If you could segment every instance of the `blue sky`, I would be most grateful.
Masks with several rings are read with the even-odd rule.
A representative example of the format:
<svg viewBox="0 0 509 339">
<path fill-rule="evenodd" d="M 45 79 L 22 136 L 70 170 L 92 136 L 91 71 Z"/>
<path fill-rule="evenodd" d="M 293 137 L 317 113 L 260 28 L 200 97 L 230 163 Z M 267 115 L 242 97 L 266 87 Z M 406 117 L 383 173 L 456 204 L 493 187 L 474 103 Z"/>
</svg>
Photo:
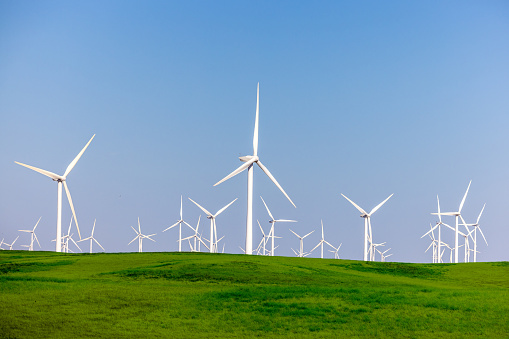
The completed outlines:
<svg viewBox="0 0 509 339">
<path fill-rule="evenodd" d="M 28 243 L 28 236 L 16 231 L 29 228 L 42 216 L 37 233 L 44 251 L 53 249 L 56 226 L 56 183 L 13 162 L 19 161 L 60 174 L 95 132 L 96 138 L 67 179 L 84 237 L 97 217 L 96 236 L 108 252 L 137 251 L 135 244 L 126 245 L 135 235 L 131 228 L 140 216 L 144 233 L 156 233 L 156 243 L 145 243 L 145 251 L 176 251 L 177 231 L 160 232 L 178 219 L 180 194 L 184 196 L 184 219 L 195 225 L 201 211 L 187 200 L 188 196 L 214 212 L 235 198 L 240 198 L 217 219 L 219 236 L 225 235 L 226 252 L 237 253 L 244 247 L 247 174 L 243 173 L 217 187 L 211 186 L 241 164 L 236 157 L 251 154 L 257 86 L 260 81 L 260 157 L 297 205 L 296 210 L 259 169 L 255 168 L 254 216 L 268 230 L 268 217 L 258 196 L 262 195 L 276 217 L 299 220 L 291 228 L 299 234 L 316 230 L 304 247 L 309 250 L 318 242 L 320 218 L 324 221 L 326 240 L 336 245 L 342 243 L 341 258 L 362 259 L 363 223 L 357 211 L 339 193 L 343 193 L 368 210 L 394 192 L 394 196 L 372 218 L 374 242 L 387 242 L 394 261 L 429 262 L 428 241 L 420 238 L 436 220 L 430 213 L 436 211 L 436 194 L 440 196 L 443 210 L 456 210 L 470 179 L 472 184 L 463 213 L 468 222 L 475 220 L 483 204 L 487 204 L 481 221 L 489 246 L 480 243 L 478 261 L 508 260 L 505 250 L 509 229 L 505 216 L 509 204 L 507 172 L 509 161 L 507 153 L 509 116 L 509 3 L 502 1 L 397 1 L 315 2 L 231 1 L 131 2 L 1 1 L 0 6 L 0 235 L 10 242 L 19 234 L 18 245 Z M 283 224 L 276 232 L 283 237 L 275 254 L 292 255 L 291 247 L 298 248 L 298 239 Z M 64 197 L 63 225 L 67 225 L 71 213 Z M 448 232 L 445 241 L 454 242 Z M 255 232 L 255 244 L 261 233 Z"/>
</svg>

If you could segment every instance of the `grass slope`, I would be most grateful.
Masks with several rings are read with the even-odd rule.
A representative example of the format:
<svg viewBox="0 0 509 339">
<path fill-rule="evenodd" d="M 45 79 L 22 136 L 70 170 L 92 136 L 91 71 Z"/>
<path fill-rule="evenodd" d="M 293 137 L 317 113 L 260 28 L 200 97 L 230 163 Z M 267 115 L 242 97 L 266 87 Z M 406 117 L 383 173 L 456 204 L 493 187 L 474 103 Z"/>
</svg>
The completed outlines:
<svg viewBox="0 0 509 339">
<path fill-rule="evenodd" d="M 50 252 L 0 251 L 0 338 L 207 338 L 288 337 L 303 338 L 358 337 L 377 336 L 384 337 L 509 338 L 509 263 L 429 264 L 378 263 L 343 260 L 190 253 L 61 254 Z"/>
</svg>

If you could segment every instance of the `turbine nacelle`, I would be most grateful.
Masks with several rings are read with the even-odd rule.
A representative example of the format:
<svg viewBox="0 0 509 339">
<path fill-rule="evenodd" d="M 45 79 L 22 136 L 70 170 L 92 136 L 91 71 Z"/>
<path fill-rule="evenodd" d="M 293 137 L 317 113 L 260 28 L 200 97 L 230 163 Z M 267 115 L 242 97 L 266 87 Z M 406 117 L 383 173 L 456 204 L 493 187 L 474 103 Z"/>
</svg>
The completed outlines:
<svg viewBox="0 0 509 339">
<path fill-rule="evenodd" d="M 246 155 L 246 156 L 239 157 L 239 160 L 243 162 L 247 162 L 253 159 L 253 158 L 257 158 L 254 160 L 257 161 L 259 160 L 259 157 L 257 156 Z"/>
</svg>

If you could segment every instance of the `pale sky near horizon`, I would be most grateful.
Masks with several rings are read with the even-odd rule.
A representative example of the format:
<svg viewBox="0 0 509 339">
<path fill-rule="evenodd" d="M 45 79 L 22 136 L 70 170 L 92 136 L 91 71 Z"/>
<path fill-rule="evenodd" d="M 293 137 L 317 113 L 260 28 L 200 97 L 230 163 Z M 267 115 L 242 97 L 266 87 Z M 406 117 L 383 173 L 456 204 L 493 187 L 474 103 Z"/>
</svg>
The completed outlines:
<svg viewBox="0 0 509 339">
<path fill-rule="evenodd" d="M 245 241 L 246 171 L 214 188 L 214 184 L 240 165 L 238 156 L 251 154 L 256 102 L 256 85 L 260 82 L 260 117 L 259 156 L 296 204 L 296 210 L 258 167 L 254 171 L 254 248 L 260 240 L 256 218 L 268 232 L 269 218 L 259 197 L 264 198 L 275 217 L 299 220 L 294 224 L 277 224 L 277 255 L 293 256 L 291 248 L 298 249 L 299 241 L 289 230 L 302 234 L 315 230 L 303 243 L 307 251 L 318 243 L 322 218 L 326 240 L 336 246 L 342 243 L 340 258 L 362 260 L 363 222 L 355 208 L 341 196 L 341 192 L 368 211 L 394 192 L 394 196 L 371 218 L 375 242 L 386 242 L 391 261 L 430 262 L 429 240 L 420 238 L 435 222 L 436 198 L 439 194 L 442 211 L 456 211 L 470 180 L 472 184 L 462 213 L 468 222 L 474 222 L 485 202 L 486 208 L 480 222 L 489 245 L 478 239 L 478 261 L 507 261 L 506 243 L 509 236 L 508 154 L 509 98 L 509 3 L 502 1 L 277 1 L 142 1 L 0 1 L 0 237 L 9 243 L 19 235 L 15 248 L 29 242 L 29 236 L 16 230 L 31 228 L 42 215 L 37 234 L 44 251 L 55 247 L 57 185 L 48 178 L 15 164 L 14 160 L 61 174 L 94 133 L 94 140 L 67 179 L 83 236 L 88 236 L 97 217 L 96 237 L 108 252 L 137 252 L 137 244 L 127 245 L 135 235 L 131 228 L 140 216 L 143 234 L 157 233 L 155 243 L 144 241 L 144 251 L 176 251 L 178 230 L 161 231 L 178 220 L 181 194 L 184 198 L 184 219 L 194 226 L 201 211 L 188 200 L 189 196 L 213 213 L 235 198 L 240 198 L 216 220 L 219 236 L 224 235 L 225 252 L 240 253 Z M 71 211 L 63 194 L 63 229 L 67 229 Z M 200 228 L 208 238 L 208 222 L 203 214 Z M 445 241 L 453 245 L 452 232 L 444 231 Z M 310 257 L 319 257 L 318 249 Z"/>
</svg>

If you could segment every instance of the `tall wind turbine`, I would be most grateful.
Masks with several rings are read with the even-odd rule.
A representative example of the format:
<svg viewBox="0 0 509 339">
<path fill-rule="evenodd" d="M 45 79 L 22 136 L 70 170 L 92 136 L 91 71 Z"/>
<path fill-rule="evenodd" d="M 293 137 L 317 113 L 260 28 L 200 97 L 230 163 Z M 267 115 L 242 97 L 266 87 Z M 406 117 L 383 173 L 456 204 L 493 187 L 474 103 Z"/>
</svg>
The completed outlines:
<svg viewBox="0 0 509 339">
<path fill-rule="evenodd" d="M 343 194 L 340 194 L 347 200 L 361 213 L 360 217 L 364 219 L 364 228 L 365 232 L 364 239 L 364 261 L 368 261 L 368 239 L 372 240 L 371 228 L 370 219 L 373 214 L 393 196 L 392 194 L 382 202 L 370 211 L 370 213 L 365 212 L 364 210 Z"/>
<path fill-rule="evenodd" d="M 39 245 L 39 249 L 41 247 L 39 242 L 35 233 L 35 230 L 39 223 L 42 217 L 39 218 L 39 219 L 32 230 L 20 230 L 18 231 L 30 233 L 31 235 L 31 240 L 30 245 L 21 245 L 24 247 L 28 247 L 29 249 L 29 251 L 33 251 L 33 247 L 34 239 L 36 240 Z"/>
<path fill-rule="evenodd" d="M 95 218 L 92 231 L 91 236 L 78 241 L 78 242 L 87 241 L 85 240 L 90 240 L 90 253 L 92 253 L 92 248 L 94 240 L 98 246 L 99 245 L 105 252 L 105 250 L 99 242 L 93 237 L 96 223 L 96 219 Z"/>
<path fill-rule="evenodd" d="M 441 215 L 454 216 L 455 218 L 455 238 L 454 257 L 454 262 L 458 264 L 458 239 L 459 233 L 458 224 L 459 226 L 458 220 L 461 216 L 461 211 L 463 207 L 465 201 L 471 184 L 471 179 L 470 181 L 464 196 L 460 204 L 459 208 L 457 212 L 446 212 L 430 213 L 433 215 Z M 464 224 L 466 224 L 465 221 Z"/>
<path fill-rule="evenodd" d="M 209 250 L 210 248 L 210 253 L 216 253 L 217 251 L 216 246 L 218 241 L 217 238 L 217 232 L 216 227 L 215 218 L 219 215 L 238 199 L 238 198 L 235 199 L 221 209 L 215 214 L 210 213 L 210 212 L 201 206 L 190 198 L 188 199 L 191 201 L 205 213 L 207 214 L 207 218 L 210 219 L 210 243 Z"/>
<path fill-rule="evenodd" d="M 67 177 L 87 148 L 95 136 L 95 133 L 89 141 L 81 151 L 69 165 L 63 175 L 61 176 L 51 172 L 28 165 L 21 163 L 15 161 L 15 163 L 33 170 L 51 178 L 53 181 L 57 181 L 58 185 L 57 198 L 57 225 L 56 248 L 56 252 L 61 252 L 61 226 L 62 204 L 62 184 L 64 186 L 68 200 L 70 206 L 73 214 L 80 239 L 81 237 L 77 219 L 72 200 L 71 195 L 66 182 Z"/>
<path fill-rule="evenodd" d="M 288 199 L 295 208 L 296 206 L 281 186 L 265 166 L 260 162 L 258 155 L 258 136 L 259 114 L 259 84 L 258 82 L 257 91 L 257 98 L 256 113 L 253 143 L 253 155 L 244 156 L 239 158 L 244 164 L 239 167 L 234 171 L 214 185 L 216 186 L 232 177 L 233 177 L 247 169 L 248 169 L 247 205 L 246 236 L 246 246 L 245 253 L 250 255 L 252 252 L 252 220 L 253 198 L 253 165 L 255 162 Z"/>
<path fill-rule="evenodd" d="M 179 252 L 181 252 L 181 244 L 183 239 L 182 238 L 182 223 L 183 223 L 189 227 L 193 230 L 194 230 L 194 228 L 186 222 L 183 220 L 182 211 L 182 197 L 181 195 L 180 214 L 180 219 L 174 224 L 162 231 L 164 232 L 178 225 L 179 225 L 179 242 L 178 240 L 179 246 Z"/>
<path fill-rule="evenodd" d="M 275 224 L 278 222 L 298 222 L 294 220 L 280 219 L 275 219 L 271 213 L 267 205 L 261 196 L 260 197 L 271 219 L 271 220 L 268 222 L 272 224 L 270 234 L 271 232 L 271 256 L 274 256 L 275 249 L 274 245 L 275 231 Z"/>
<path fill-rule="evenodd" d="M 144 238 L 146 238 L 154 242 L 156 241 L 149 237 L 156 235 L 155 234 L 147 235 L 143 235 L 141 232 L 141 227 L 139 217 L 138 218 L 138 230 L 131 226 L 131 227 L 135 232 L 138 235 L 127 245 L 129 245 L 134 241 L 137 239 L 138 239 L 139 247 L 139 253 L 143 252 L 142 251 L 142 242 Z"/>
</svg>

